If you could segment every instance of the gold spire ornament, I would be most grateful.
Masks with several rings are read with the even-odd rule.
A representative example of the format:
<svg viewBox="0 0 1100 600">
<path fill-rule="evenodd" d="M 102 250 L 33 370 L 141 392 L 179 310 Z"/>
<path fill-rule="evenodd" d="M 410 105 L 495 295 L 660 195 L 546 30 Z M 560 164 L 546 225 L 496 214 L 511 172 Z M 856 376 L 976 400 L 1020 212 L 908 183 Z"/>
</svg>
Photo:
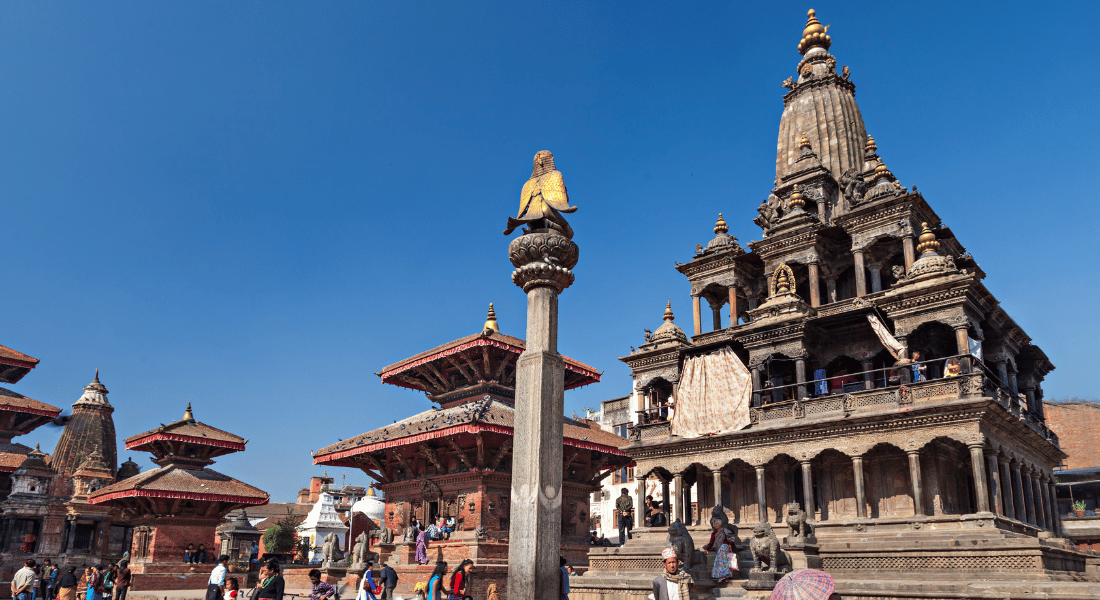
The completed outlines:
<svg viewBox="0 0 1100 600">
<path fill-rule="evenodd" d="M 805 205 L 805 201 L 801 192 L 797 183 L 788 201 L 788 210 L 801 210 Z"/>
<path fill-rule="evenodd" d="M 782 295 L 791 294 L 794 283 L 794 276 L 793 271 L 786 263 L 781 263 L 775 270 L 772 280 L 772 297 Z"/>
<path fill-rule="evenodd" d="M 798 46 L 798 50 L 801 55 L 805 55 L 812 48 L 819 47 L 827 51 L 831 44 L 831 38 L 826 32 L 831 25 L 822 26 L 816 17 L 813 9 L 808 10 L 808 17 L 807 24 L 803 32 L 803 36 Z"/>
<path fill-rule="evenodd" d="M 569 206 L 567 192 L 562 175 L 554 166 L 554 159 L 551 152 L 544 150 L 536 153 L 531 177 L 522 188 L 519 212 L 516 218 L 509 217 L 504 235 L 509 235 L 518 227 L 526 225 L 532 232 L 553 230 L 570 239 L 573 237 L 573 231 L 561 213 L 574 213 L 578 207 Z"/>
<path fill-rule="evenodd" d="M 717 235 L 723 235 L 728 233 L 728 227 L 721 213 L 719 213 L 718 219 L 714 228 L 714 233 Z"/>
<path fill-rule="evenodd" d="M 189 421 L 193 422 L 195 420 L 193 415 L 191 403 L 189 401 L 188 403 L 182 421 Z"/>
<path fill-rule="evenodd" d="M 663 321 L 670 322 L 674 321 L 674 316 L 673 312 L 671 308 L 671 303 L 669 300 L 666 305 L 663 317 Z"/>
<path fill-rule="evenodd" d="M 812 151 L 812 147 L 807 135 L 804 131 L 801 135 L 801 138 L 799 142 L 799 147 L 802 152 Z"/>
<path fill-rule="evenodd" d="M 865 153 L 870 154 L 875 154 L 877 150 L 877 146 L 873 138 L 868 134 L 867 139 L 865 146 Z"/>
<path fill-rule="evenodd" d="M 498 325 L 497 318 L 493 305 L 494 304 L 490 302 L 488 312 L 487 319 L 483 327 L 483 331 L 490 330 L 495 333 L 500 334 L 500 330 Z"/>
<path fill-rule="evenodd" d="M 938 255 L 940 244 L 930 227 L 929 223 L 925 222 L 922 225 L 922 232 L 918 239 L 917 251 L 923 256 L 928 255 Z"/>
</svg>

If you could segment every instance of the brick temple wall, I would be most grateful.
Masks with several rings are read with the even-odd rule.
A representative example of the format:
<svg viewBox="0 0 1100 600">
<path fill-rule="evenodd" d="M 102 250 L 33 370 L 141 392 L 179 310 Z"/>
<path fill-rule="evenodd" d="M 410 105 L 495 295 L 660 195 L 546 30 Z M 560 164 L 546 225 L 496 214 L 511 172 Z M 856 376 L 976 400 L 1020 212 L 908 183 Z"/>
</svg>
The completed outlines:
<svg viewBox="0 0 1100 600">
<path fill-rule="evenodd" d="M 1073 469 L 1091 467 L 1100 465 L 1100 455 L 1097 450 L 1100 446 L 1100 402 L 1076 401 L 1061 403 L 1044 402 L 1044 410 L 1046 414 L 1048 426 L 1059 436 L 1061 448 L 1070 456 L 1062 463 L 1063 468 Z"/>
</svg>

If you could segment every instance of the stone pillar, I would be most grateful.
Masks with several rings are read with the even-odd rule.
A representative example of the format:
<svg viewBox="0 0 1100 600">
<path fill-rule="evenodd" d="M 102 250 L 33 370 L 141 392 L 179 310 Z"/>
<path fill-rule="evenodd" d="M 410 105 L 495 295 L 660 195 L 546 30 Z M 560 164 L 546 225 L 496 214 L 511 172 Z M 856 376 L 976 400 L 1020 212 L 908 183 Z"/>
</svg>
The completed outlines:
<svg viewBox="0 0 1100 600">
<path fill-rule="evenodd" d="M 762 383 L 762 373 L 763 365 L 756 365 L 751 368 L 751 372 L 753 391 L 752 405 L 758 409 L 762 403 L 761 395 Z"/>
<path fill-rule="evenodd" d="M 808 271 L 810 302 L 812 307 L 819 307 L 820 305 L 819 263 L 815 261 L 808 263 Z"/>
<path fill-rule="evenodd" d="M 62 527 L 62 537 L 61 544 L 59 550 L 59 554 L 65 554 L 67 551 L 70 543 L 71 527 L 72 522 L 70 520 L 70 527 Z"/>
<path fill-rule="evenodd" d="M 954 327 L 957 344 L 957 354 L 967 357 L 960 360 L 964 372 L 968 372 L 971 367 L 971 361 L 969 357 L 969 343 L 968 330 L 966 325 Z"/>
<path fill-rule="evenodd" d="M 1030 413 L 1036 414 L 1038 413 L 1034 387 L 1024 387 L 1024 393 L 1027 399 L 1027 406 Z"/>
<path fill-rule="evenodd" d="M 712 304 L 711 307 L 712 311 L 713 331 L 721 330 L 722 328 L 721 321 L 722 323 L 721 307 L 723 306 L 720 304 Z"/>
<path fill-rule="evenodd" d="M 1057 512 L 1057 508 L 1054 504 L 1050 494 L 1050 479 L 1044 474 L 1040 480 L 1040 489 L 1044 502 L 1044 513 L 1047 529 L 1052 532 L 1056 532 L 1055 517 Z"/>
<path fill-rule="evenodd" d="M 1017 370 L 1010 370 L 1007 383 L 1014 394 L 1018 394 L 1019 392 L 1017 378 Z"/>
<path fill-rule="evenodd" d="M 540 600 L 557 600 L 561 541 L 563 432 L 561 416 L 564 412 L 564 360 L 557 350 L 558 316 L 558 295 L 575 281 L 571 270 L 579 259 L 579 249 L 570 239 L 552 232 L 535 232 L 516 237 L 509 246 L 509 257 L 516 268 L 511 279 L 527 293 L 527 318 L 526 347 L 516 364 L 514 432 L 507 589 L 510 597 Z"/>
<path fill-rule="evenodd" d="M 837 301 L 836 277 L 831 276 L 826 278 L 827 301 L 831 303 Z"/>
<path fill-rule="evenodd" d="M 1020 464 L 1014 461 L 1011 465 L 1013 490 L 1013 501 L 1016 508 L 1016 519 L 1022 522 L 1026 522 L 1026 506 L 1024 502 L 1022 489 L 1021 470 Z"/>
<path fill-rule="evenodd" d="M 866 286 L 866 276 L 864 262 L 864 253 L 862 249 L 857 250 L 853 249 L 854 267 L 856 279 L 856 296 L 861 297 L 867 295 Z"/>
<path fill-rule="evenodd" d="M 807 460 L 801 460 L 803 489 L 803 507 L 809 519 L 815 519 L 816 509 L 814 502 L 812 471 L 811 461 Z"/>
<path fill-rule="evenodd" d="M 1018 520 L 1016 513 L 1013 488 L 1013 479 L 1008 459 L 1002 456 L 998 456 L 1002 486 L 1002 495 L 1004 502 L 1004 513 L 1006 517 Z"/>
<path fill-rule="evenodd" d="M 919 450 L 907 450 L 911 481 L 911 492 L 913 496 L 914 504 L 914 512 L 916 516 L 924 516 L 923 496 Z"/>
<path fill-rule="evenodd" d="M 662 478 L 661 480 L 662 496 L 662 511 L 665 516 L 666 522 L 670 523 L 672 522 L 671 515 L 672 515 L 671 506 L 670 490 L 669 481 Z"/>
<path fill-rule="evenodd" d="M 1006 361 L 1000 361 L 996 363 L 997 372 L 1001 381 L 1001 383 L 1008 387 L 1009 378 L 1007 369 L 1007 365 Z"/>
<path fill-rule="evenodd" d="M 862 519 L 867 517 L 863 467 L 862 456 L 852 456 L 853 467 L 854 483 L 856 499 L 857 517 Z"/>
<path fill-rule="evenodd" d="M 904 236 L 902 240 L 904 260 L 906 273 L 907 273 L 915 261 L 915 254 L 914 237 L 911 233 Z"/>
<path fill-rule="evenodd" d="M 737 288 L 731 285 L 728 289 L 730 312 L 730 327 L 734 327 L 738 324 L 739 310 L 737 298 Z"/>
<path fill-rule="evenodd" d="M 1039 528 L 1044 529 L 1049 529 L 1046 517 L 1044 495 L 1042 492 L 1040 478 L 1037 473 L 1032 473 L 1030 477 L 1033 489 L 1033 494 L 1036 516 L 1036 523 Z"/>
<path fill-rule="evenodd" d="M 701 300 L 700 296 L 692 296 L 693 306 L 693 317 L 694 335 L 701 335 Z"/>
<path fill-rule="evenodd" d="M 1036 504 L 1033 495 L 1034 488 L 1030 471 L 1021 469 L 1021 481 L 1023 488 L 1024 499 L 1026 510 L 1026 514 L 1027 522 L 1032 525 L 1037 525 L 1036 514 Z"/>
<path fill-rule="evenodd" d="M 796 383 L 798 384 L 796 390 L 796 398 L 801 399 L 806 398 L 806 357 L 798 357 L 796 360 Z"/>
<path fill-rule="evenodd" d="M 994 512 L 999 516 L 1005 516 L 1002 498 L 1002 488 L 998 462 L 996 454 L 990 451 L 986 453 L 987 468 L 990 492 Z"/>
<path fill-rule="evenodd" d="M 674 501 L 673 513 L 676 519 L 670 519 L 670 523 L 674 520 L 681 520 L 682 523 L 686 523 L 684 505 L 684 490 L 682 473 L 675 473 L 673 481 L 673 485 L 672 498 Z"/>
<path fill-rule="evenodd" d="M 877 263 L 867 266 L 871 273 L 871 293 L 882 291 L 882 281 L 881 274 L 882 264 Z"/>
<path fill-rule="evenodd" d="M 713 491 L 714 505 L 723 504 L 722 500 L 722 473 L 720 469 L 716 469 L 712 473 L 714 493 Z"/>
<path fill-rule="evenodd" d="M 759 521 L 768 521 L 767 504 L 766 499 L 765 468 L 763 465 L 755 466 L 757 485 L 757 501 Z"/>
<path fill-rule="evenodd" d="M 645 524 L 645 518 L 648 514 L 648 507 L 645 501 L 646 491 L 646 479 L 636 477 L 635 482 L 637 486 L 636 498 L 635 502 L 636 506 L 635 512 L 634 527 L 643 527 Z"/>
<path fill-rule="evenodd" d="M 874 389 L 874 373 L 872 372 L 873 366 L 873 362 L 868 359 L 861 362 L 861 366 L 864 373 L 864 386 L 865 390 L 869 390 Z"/>
<path fill-rule="evenodd" d="M 983 445 L 982 441 L 968 445 L 970 450 L 977 508 L 978 512 L 990 512 L 988 486 L 986 480 L 986 465 Z"/>
<path fill-rule="evenodd" d="M 1052 517 L 1052 530 L 1055 535 L 1059 537 L 1064 537 L 1062 526 L 1062 514 L 1058 504 L 1056 486 L 1054 480 L 1048 480 L 1047 496 L 1050 501 Z"/>
</svg>

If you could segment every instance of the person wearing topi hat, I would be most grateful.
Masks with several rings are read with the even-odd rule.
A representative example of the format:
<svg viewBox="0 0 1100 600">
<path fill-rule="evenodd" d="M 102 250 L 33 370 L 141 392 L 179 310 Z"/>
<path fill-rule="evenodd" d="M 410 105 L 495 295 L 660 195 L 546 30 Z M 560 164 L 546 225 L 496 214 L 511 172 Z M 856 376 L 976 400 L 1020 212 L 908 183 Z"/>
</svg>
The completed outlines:
<svg viewBox="0 0 1100 600">
<path fill-rule="evenodd" d="M 665 572 L 653 580 L 652 585 L 653 591 L 649 598 L 651 600 L 690 600 L 690 591 L 694 584 L 693 578 L 681 568 L 681 564 L 675 550 L 667 547 L 661 554 Z"/>
</svg>

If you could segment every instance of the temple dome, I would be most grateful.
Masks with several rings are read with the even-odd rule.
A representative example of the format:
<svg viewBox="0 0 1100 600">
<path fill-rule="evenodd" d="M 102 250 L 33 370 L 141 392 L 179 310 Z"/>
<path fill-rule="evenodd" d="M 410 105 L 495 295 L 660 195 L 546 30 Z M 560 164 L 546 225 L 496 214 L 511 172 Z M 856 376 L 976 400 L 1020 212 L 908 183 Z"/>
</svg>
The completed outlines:
<svg viewBox="0 0 1100 600">
<path fill-rule="evenodd" d="M 687 342 L 688 340 L 686 335 L 681 328 L 674 323 L 674 317 L 669 300 L 664 315 L 664 323 L 652 334 L 652 342 L 657 343 L 665 341 L 678 341 Z"/>
<path fill-rule="evenodd" d="M 376 496 L 373 487 L 368 489 L 365 497 L 357 502 L 352 507 L 352 512 L 364 514 L 373 521 L 377 523 L 383 522 L 385 513 L 385 502 Z"/>
<path fill-rule="evenodd" d="M 130 458 L 119 466 L 116 478 L 117 481 L 122 481 L 139 474 L 140 472 L 140 466 Z"/>
<path fill-rule="evenodd" d="M 832 41 L 811 11 L 799 50 L 806 56 L 797 66 L 797 82 L 784 83 L 792 89 L 784 98 L 784 109 L 781 119 L 777 148 L 776 181 L 779 186 L 791 175 L 801 155 L 800 143 L 804 132 L 822 165 L 838 180 L 850 168 L 861 172 L 864 162 L 863 150 L 867 139 L 866 130 L 857 104 L 854 97 L 855 85 L 836 73 L 836 60 L 827 50 Z"/>
</svg>

